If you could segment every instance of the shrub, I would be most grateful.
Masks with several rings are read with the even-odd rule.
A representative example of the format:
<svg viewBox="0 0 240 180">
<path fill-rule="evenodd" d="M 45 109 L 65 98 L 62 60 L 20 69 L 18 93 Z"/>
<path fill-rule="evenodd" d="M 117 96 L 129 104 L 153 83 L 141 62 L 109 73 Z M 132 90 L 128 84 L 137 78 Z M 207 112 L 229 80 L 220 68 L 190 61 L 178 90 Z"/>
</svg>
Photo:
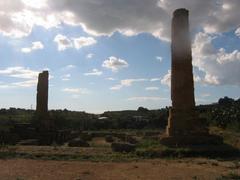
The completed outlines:
<svg viewBox="0 0 240 180">
<path fill-rule="evenodd" d="M 114 140 L 113 136 L 109 135 L 105 136 L 106 143 L 107 142 L 111 143 L 115 141 Z"/>
<path fill-rule="evenodd" d="M 111 147 L 114 152 L 131 152 L 135 151 L 136 147 L 135 145 L 127 143 L 122 143 L 118 142 L 116 143 L 112 143 Z"/>
<path fill-rule="evenodd" d="M 74 139 L 70 141 L 69 140 L 68 146 L 73 147 L 89 147 L 90 145 L 85 141 L 79 138 L 75 138 L 77 139 Z"/>
</svg>

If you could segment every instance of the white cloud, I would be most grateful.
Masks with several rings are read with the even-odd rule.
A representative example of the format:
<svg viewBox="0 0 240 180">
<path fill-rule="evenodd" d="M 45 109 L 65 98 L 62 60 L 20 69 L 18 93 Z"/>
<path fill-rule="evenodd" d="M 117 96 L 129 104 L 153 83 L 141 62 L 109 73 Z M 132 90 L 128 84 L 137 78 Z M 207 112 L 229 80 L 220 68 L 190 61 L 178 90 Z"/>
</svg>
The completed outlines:
<svg viewBox="0 0 240 180">
<path fill-rule="evenodd" d="M 142 32 L 149 32 L 153 34 L 160 35 L 166 32 L 169 34 L 164 28 L 165 27 L 163 22 L 166 22 L 166 19 L 170 19 L 169 15 L 163 10 L 157 6 L 158 0 L 144 0 L 140 3 L 136 0 L 130 0 L 127 2 L 111 2 L 111 3 L 107 0 L 92 1 L 92 2 L 86 0 L 82 1 L 70 0 L 71 1 L 61 0 L 56 3 L 55 1 L 49 0 L 49 4 L 50 8 L 59 13 L 67 10 L 73 13 L 73 17 L 68 20 L 64 20 L 64 22 L 69 24 L 80 25 L 83 27 L 84 31 L 94 36 L 99 35 L 110 35 L 117 31 L 129 36 L 135 35 Z"/>
<path fill-rule="evenodd" d="M 240 27 L 238 29 L 237 28 L 235 32 L 236 36 L 238 36 L 240 39 Z"/>
<path fill-rule="evenodd" d="M 160 89 L 157 87 L 146 87 L 145 90 L 150 91 L 155 91 Z"/>
<path fill-rule="evenodd" d="M 66 66 L 62 69 L 65 70 L 69 70 L 75 68 L 76 68 L 76 66 L 71 64 Z"/>
<path fill-rule="evenodd" d="M 126 100 L 131 101 L 156 101 L 167 100 L 167 98 L 164 98 L 156 96 L 151 96 L 153 97 L 149 96 L 139 96 L 135 97 L 131 97 Z"/>
<path fill-rule="evenodd" d="M 32 42 L 32 46 L 30 47 L 26 47 L 21 49 L 21 52 L 25 53 L 29 53 L 35 50 L 43 49 L 44 48 L 44 44 L 43 46 L 42 42 L 38 41 L 34 42 Z"/>
<path fill-rule="evenodd" d="M 66 74 L 62 76 L 62 80 L 65 81 L 69 81 L 71 77 L 71 74 Z"/>
<path fill-rule="evenodd" d="M 89 94 L 89 90 L 84 88 L 66 88 L 62 89 L 62 91 L 67 93 L 74 94 Z"/>
<path fill-rule="evenodd" d="M 200 97 L 210 97 L 212 95 L 208 93 L 204 93 L 200 95 L 202 96 Z"/>
<path fill-rule="evenodd" d="M 100 71 L 97 69 L 92 69 L 92 71 L 87 73 L 84 73 L 85 76 L 98 76 L 102 75 L 102 71 Z"/>
<path fill-rule="evenodd" d="M 223 64 L 236 61 L 240 61 L 240 54 L 239 50 L 235 50 L 230 53 L 227 53 L 225 49 L 221 48 L 220 48 L 218 52 L 217 61 L 221 64 Z"/>
<path fill-rule="evenodd" d="M 239 50 L 235 50 L 231 52 L 227 52 L 224 48 L 216 49 L 212 44 L 212 42 L 216 36 L 212 36 L 206 33 L 201 32 L 197 34 L 193 44 L 193 65 L 196 67 L 205 74 L 201 81 L 208 84 L 219 85 L 240 85 L 240 70 L 239 72 L 240 66 L 240 52 Z"/>
<path fill-rule="evenodd" d="M 161 84 L 166 85 L 169 87 L 171 87 L 171 70 L 168 70 L 168 73 L 165 75 L 164 76 L 161 80 Z M 193 78 L 195 83 L 201 83 L 206 81 L 202 80 L 200 76 L 196 75 L 195 74 Z"/>
<path fill-rule="evenodd" d="M 46 0 L 40 0 L 42 1 L 36 0 L 22 0 L 23 3 L 27 6 L 35 9 L 39 9 L 43 8 L 47 6 L 47 4 Z"/>
<path fill-rule="evenodd" d="M 110 86 L 110 90 L 120 90 L 123 86 L 120 84 L 116 84 L 118 85 L 115 85 L 111 87 Z"/>
<path fill-rule="evenodd" d="M 21 48 L 21 52 L 25 53 L 29 53 L 33 50 L 30 48 Z"/>
<path fill-rule="evenodd" d="M 160 78 L 154 78 L 150 79 L 151 82 L 160 81 L 162 79 Z"/>
<path fill-rule="evenodd" d="M 134 83 L 136 82 L 140 82 L 147 81 L 147 79 L 142 79 L 144 78 L 140 79 L 129 79 L 121 80 L 121 84 L 124 86 L 130 86 Z"/>
<path fill-rule="evenodd" d="M 24 81 L 12 83 L 13 88 L 14 86 L 19 87 L 32 87 L 37 85 L 37 79 L 34 79 L 30 80 Z"/>
<path fill-rule="evenodd" d="M 124 60 L 113 56 L 110 57 L 103 62 L 102 66 L 106 68 L 110 69 L 114 72 L 116 72 L 121 69 L 124 68 L 128 67 L 129 66 L 127 62 L 127 61 Z"/>
<path fill-rule="evenodd" d="M 110 78 L 106 78 L 106 80 L 113 81 L 115 80 L 115 78 L 109 77 Z"/>
<path fill-rule="evenodd" d="M 80 1 L 74 0 L 50 0 L 38 2 L 37 0 L 2 1 L 0 3 L 0 33 L 6 36 L 17 38 L 28 36 L 32 31 L 35 26 L 41 26 L 47 29 L 60 26 L 63 23 L 70 25 L 77 25 L 82 26 L 85 32 L 94 35 L 110 35 L 114 32 L 118 31 L 126 35 L 131 36 L 143 32 L 147 32 L 163 40 L 169 40 L 170 34 L 172 12 L 177 8 L 184 7 L 190 10 L 190 21 L 191 27 L 198 30 L 203 28 L 204 34 L 197 34 L 194 43 L 195 47 L 193 51 L 194 61 L 195 66 L 205 73 L 203 81 L 214 84 L 239 84 L 239 50 L 229 52 L 223 49 L 217 49 L 212 46 L 213 37 L 211 34 L 226 32 L 233 29 L 238 29 L 234 32 L 239 36 L 240 13 L 239 8 L 240 4 L 240 0 L 177 0 L 143 0 L 140 2 L 137 0 L 129 0 L 127 3 L 118 1 L 110 2 L 107 0 L 84 0 Z M 62 37 L 55 38 L 58 45 L 58 50 L 65 50 L 66 48 L 75 47 L 72 39 L 62 35 Z M 106 62 L 106 67 L 116 71 L 119 69 Z M 29 47 L 22 50 L 27 53 L 31 51 Z M 81 47 L 81 43 L 77 43 L 77 47 Z"/>
<path fill-rule="evenodd" d="M 193 65 L 205 74 L 203 77 L 195 76 L 194 78 L 195 82 L 201 82 L 206 84 L 217 85 L 240 85 L 240 70 L 239 72 L 240 66 L 240 50 L 234 50 L 231 52 L 227 52 L 225 49 L 221 48 L 218 49 L 213 46 L 212 42 L 217 36 L 213 36 L 207 33 L 199 32 L 194 39 L 192 52 L 193 58 Z M 170 84 L 169 78 L 170 76 L 168 73 L 162 80 L 162 84 Z"/>
<path fill-rule="evenodd" d="M 150 82 L 159 81 L 162 79 L 160 78 L 155 78 L 149 79 L 143 78 L 140 78 L 136 79 L 125 79 L 120 81 L 120 83 L 115 85 L 110 88 L 110 90 L 119 90 L 124 87 L 127 87 L 131 86 L 135 83 L 139 82 L 143 82 L 150 81 Z M 145 90 L 152 91 L 160 89 L 157 87 L 146 87 Z M 170 78 L 169 81 L 170 83 Z M 111 78 L 110 80 L 112 80 Z"/>
<path fill-rule="evenodd" d="M 164 59 L 160 56 L 156 56 L 156 59 L 160 62 L 164 61 L 162 60 Z"/>
<path fill-rule="evenodd" d="M 37 71 L 32 70 L 28 68 L 22 67 L 8 67 L 8 68 L 0 70 L 0 75 L 3 75 L 16 78 L 30 79 L 34 79 L 38 77 L 39 72 Z"/>
<path fill-rule="evenodd" d="M 200 76 L 196 75 L 194 75 L 194 82 L 201 82 L 202 80 Z"/>
<path fill-rule="evenodd" d="M 161 80 L 161 84 L 166 85 L 170 87 L 171 85 L 171 70 L 168 70 L 168 72 Z"/>
<path fill-rule="evenodd" d="M 77 49 L 79 49 L 85 46 L 88 46 L 96 44 L 97 42 L 94 38 L 90 37 L 80 37 L 78 38 L 73 38 L 74 47 Z"/>
<path fill-rule="evenodd" d="M 37 71 L 32 70 L 28 68 L 22 67 L 8 67 L 8 68 L 0 70 L 0 75 L 14 78 L 19 79 L 21 79 L 21 81 L 10 83 L 0 83 L 0 88 L 15 88 L 22 87 L 26 88 L 35 86 L 37 84 L 37 80 L 39 72 Z M 23 79 L 25 80 L 22 80 Z"/>
<path fill-rule="evenodd" d="M 219 33 L 226 32 L 235 28 L 239 26 L 240 23 L 239 14 L 238 8 L 240 4 L 240 1 L 236 0 L 220 0 L 222 1 L 216 0 L 203 1 L 195 0 L 178 0 L 180 1 L 170 0 L 166 1 L 164 0 L 160 0 L 159 2 L 159 6 L 164 9 L 168 12 L 172 12 L 175 8 L 183 7 L 190 10 L 190 21 L 192 25 L 192 27 L 199 28 L 203 28 L 205 32 L 210 33 Z"/>
<path fill-rule="evenodd" d="M 72 38 L 68 38 L 67 36 L 60 34 L 59 34 L 55 36 L 54 41 L 55 42 L 56 42 L 58 46 L 58 50 L 61 51 L 66 50 L 68 48 L 72 48 L 74 47 L 75 49 L 79 49 L 85 46 L 89 46 L 97 43 L 97 42 L 94 38 L 90 37 L 84 37 Z"/>
<path fill-rule="evenodd" d="M 1 0 L 0 5 L 0 31 L 4 36 L 8 36 L 12 38 L 21 38 L 27 36 L 31 33 L 34 26 L 41 26 L 47 29 L 54 27 L 55 27 L 60 24 L 60 17 L 61 16 L 57 17 L 58 15 L 52 11 L 49 7 L 42 5 L 44 4 L 44 0 L 40 2 L 41 1 L 33 0 L 34 1 L 27 0 L 23 0 L 5 1 Z"/>
<path fill-rule="evenodd" d="M 138 82 L 143 82 L 148 80 L 146 79 L 142 79 L 144 78 L 140 79 L 125 79 L 120 81 L 120 84 L 118 84 L 110 88 L 110 90 L 118 90 L 124 87 L 127 87 L 132 86 L 133 83 Z"/>
<path fill-rule="evenodd" d="M 93 53 L 90 53 L 86 55 L 87 60 L 88 59 L 92 59 L 94 55 Z"/>
<path fill-rule="evenodd" d="M 44 45 L 39 41 L 35 41 L 37 42 L 33 42 L 32 45 L 33 45 L 32 48 L 34 50 L 39 49 L 43 49 L 44 47 Z"/>
<path fill-rule="evenodd" d="M 57 43 L 58 49 L 60 51 L 62 51 L 68 48 L 71 48 L 73 45 L 70 39 L 67 37 L 61 34 L 59 34 L 55 36 L 54 41 L 55 42 Z"/>
<path fill-rule="evenodd" d="M 110 35 L 117 31 L 129 36 L 136 35 L 143 32 L 149 33 L 163 40 L 169 40 L 170 38 L 171 19 L 172 13 L 176 8 L 184 7 L 190 10 L 190 21 L 193 27 L 197 29 L 203 29 L 209 33 L 218 33 L 225 32 L 238 27 L 240 23 L 239 12 L 240 0 L 177 0 L 141 0 L 141 3 L 137 0 L 120 1 L 98 0 L 83 0 L 79 1 L 75 0 L 40 0 L 25 0 L 3 1 L 0 2 L 0 32 L 4 35 L 14 37 L 23 37 L 28 35 L 31 33 L 34 26 L 41 26 L 47 29 L 60 26 L 63 23 L 74 26 L 82 26 L 83 30 L 92 35 Z"/>
<path fill-rule="evenodd" d="M 216 76 L 210 74 L 206 74 L 204 80 L 203 78 L 203 82 L 207 84 L 216 85 L 220 84 L 220 83 L 217 76 Z"/>
<path fill-rule="evenodd" d="M 169 40 L 170 35 L 171 17 L 174 10 L 178 8 L 184 7 L 190 10 L 190 19 L 191 23 L 196 29 L 203 28 L 206 32 L 221 33 L 233 29 L 240 24 L 238 7 L 240 6 L 239 0 L 205 0 L 201 1 L 197 0 L 142 0 L 139 4 L 139 0 L 129 0 L 128 3 L 115 1 L 111 3 L 107 0 L 89 1 L 85 0 L 81 1 L 71 0 L 58 0 L 60 1 L 49 0 L 50 8 L 57 12 L 71 11 L 73 15 L 71 19 L 65 21 L 65 23 L 75 24 L 81 25 L 87 33 L 94 35 L 110 35 L 114 32 L 118 31 L 128 36 L 136 35 L 142 32 L 147 32 L 164 40 Z"/>
</svg>

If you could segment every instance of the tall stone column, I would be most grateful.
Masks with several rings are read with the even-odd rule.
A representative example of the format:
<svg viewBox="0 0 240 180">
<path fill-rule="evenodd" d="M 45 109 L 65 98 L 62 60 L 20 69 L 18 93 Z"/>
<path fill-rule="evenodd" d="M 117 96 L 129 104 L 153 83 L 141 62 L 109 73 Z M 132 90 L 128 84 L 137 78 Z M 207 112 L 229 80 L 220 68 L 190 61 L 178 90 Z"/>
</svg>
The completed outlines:
<svg viewBox="0 0 240 180">
<path fill-rule="evenodd" d="M 40 128 L 43 130 L 48 130 L 50 126 L 48 110 L 48 91 L 49 75 L 48 71 L 43 71 L 41 74 L 40 72 L 38 77 L 37 92 L 37 100 L 36 109 L 37 117 L 39 121 L 40 124 Z"/>
<path fill-rule="evenodd" d="M 202 122 L 195 110 L 194 86 L 192 62 L 191 43 L 189 29 L 189 20 L 188 18 L 189 14 L 188 10 L 184 9 L 178 9 L 173 12 L 172 27 L 172 40 L 171 49 L 172 53 L 171 78 L 171 93 L 172 107 L 170 108 L 166 133 L 166 137 L 162 138 L 162 142 L 166 144 L 198 144 L 210 142 L 213 142 L 217 139 L 214 137 L 209 135 L 206 126 Z"/>
<path fill-rule="evenodd" d="M 184 9 L 179 9 L 174 12 L 172 22 L 172 43 L 171 47 L 172 55 L 172 68 L 171 73 L 172 77 L 171 82 L 171 93 L 172 105 L 173 109 L 191 110 L 195 107 L 194 92 L 193 77 L 192 66 L 192 62 L 191 45 L 189 29 L 188 10 Z"/>
<path fill-rule="evenodd" d="M 189 22 L 188 18 L 189 12 L 185 9 L 178 9 L 173 13 L 172 26 L 172 42 L 171 46 L 172 56 L 171 82 L 171 93 L 172 107 L 169 113 L 167 132 L 169 136 L 188 134 L 192 132 L 196 132 L 193 127 L 195 123 L 196 118 L 194 108 L 195 108 L 194 89 L 193 75 L 192 68 L 192 64 L 191 43 L 189 29 Z"/>
</svg>

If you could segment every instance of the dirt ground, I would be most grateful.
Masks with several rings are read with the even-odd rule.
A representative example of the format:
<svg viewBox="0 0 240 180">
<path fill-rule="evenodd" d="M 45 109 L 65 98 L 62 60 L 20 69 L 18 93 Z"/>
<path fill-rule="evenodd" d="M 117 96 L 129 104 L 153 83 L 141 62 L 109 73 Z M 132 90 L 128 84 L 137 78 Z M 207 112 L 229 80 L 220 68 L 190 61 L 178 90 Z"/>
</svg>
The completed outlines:
<svg viewBox="0 0 240 180">
<path fill-rule="evenodd" d="M 214 180 L 222 175 L 226 175 L 230 173 L 240 174 L 239 162 L 221 161 L 197 158 L 186 159 L 172 160 L 168 159 L 146 160 L 142 160 L 138 162 L 92 162 L 70 161 L 56 161 L 40 160 L 20 159 L 0 160 L 0 179 L 3 180 L 150 180 L 173 179 L 177 180 L 198 179 L 214 179 Z"/>
</svg>

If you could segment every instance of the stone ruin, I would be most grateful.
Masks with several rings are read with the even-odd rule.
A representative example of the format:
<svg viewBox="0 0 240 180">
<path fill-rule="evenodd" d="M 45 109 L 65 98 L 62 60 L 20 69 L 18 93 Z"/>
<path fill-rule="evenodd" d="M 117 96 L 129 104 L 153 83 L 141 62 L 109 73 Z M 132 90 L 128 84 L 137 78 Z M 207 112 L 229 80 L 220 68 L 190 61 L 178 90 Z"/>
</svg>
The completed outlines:
<svg viewBox="0 0 240 180">
<path fill-rule="evenodd" d="M 38 77 L 37 92 L 37 97 L 36 110 L 36 114 L 39 122 L 40 130 L 45 130 L 43 131 L 50 130 L 50 123 L 48 111 L 48 89 L 49 79 L 49 75 L 48 71 L 43 71 L 41 74 L 40 72 Z"/>
<path fill-rule="evenodd" d="M 48 110 L 48 101 L 49 73 L 48 71 L 44 71 L 41 73 L 39 73 L 38 80 L 37 88 L 37 92 L 36 115 L 38 126 L 38 130 L 37 128 L 38 133 L 37 138 L 39 142 L 39 145 L 48 145 L 53 143 L 54 142 L 58 144 L 61 144 L 67 140 L 69 136 L 69 130 L 57 130 L 54 126 L 54 124 L 51 119 Z"/>
<path fill-rule="evenodd" d="M 207 126 L 203 122 L 199 117 L 195 109 L 194 86 L 192 62 L 191 42 L 190 38 L 189 27 L 189 22 L 188 18 L 189 12 L 185 9 L 178 9 L 173 12 L 172 27 L 172 38 L 171 51 L 172 55 L 171 76 L 171 94 L 172 106 L 169 112 L 168 123 L 166 131 L 166 136 L 161 139 L 162 144 L 170 145 L 207 144 L 218 144 L 222 141 L 220 137 L 211 135 L 208 132 Z"/>
</svg>

